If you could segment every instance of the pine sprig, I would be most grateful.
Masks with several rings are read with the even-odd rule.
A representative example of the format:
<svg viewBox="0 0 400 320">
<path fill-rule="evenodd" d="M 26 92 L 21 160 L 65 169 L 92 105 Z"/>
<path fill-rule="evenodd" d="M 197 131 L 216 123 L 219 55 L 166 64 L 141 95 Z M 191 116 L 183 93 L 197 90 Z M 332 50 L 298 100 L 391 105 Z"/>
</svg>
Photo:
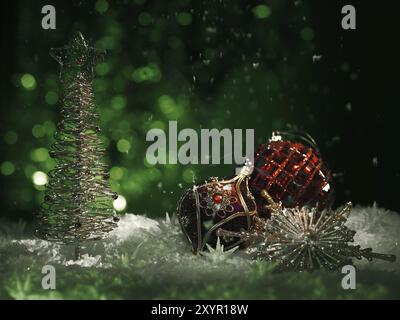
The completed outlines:
<svg viewBox="0 0 400 320">
<path fill-rule="evenodd" d="M 211 246 L 208 244 L 206 244 L 208 251 L 207 253 L 206 251 L 202 252 L 203 257 L 204 256 L 208 259 L 212 261 L 213 263 L 217 263 L 225 261 L 231 257 L 234 252 L 238 249 L 238 246 L 232 248 L 228 250 L 224 250 L 224 245 L 222 245 L 219 237 L 218 236 L 215 249 Z"/>
</svg>

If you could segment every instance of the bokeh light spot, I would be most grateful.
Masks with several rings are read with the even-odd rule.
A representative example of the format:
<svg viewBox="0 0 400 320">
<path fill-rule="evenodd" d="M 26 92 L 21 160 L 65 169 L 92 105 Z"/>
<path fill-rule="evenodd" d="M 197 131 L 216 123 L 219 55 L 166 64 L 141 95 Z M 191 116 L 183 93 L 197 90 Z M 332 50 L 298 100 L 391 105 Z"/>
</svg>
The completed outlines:
<svg viewBox="0 0 400 320">
<path fill-rule="evenodd" d="M 165 130 L 166 128 L 166 124 L 165 126 L 164 122 L 157 120 L 156 120 L 152 122 L 150 126 L 151 129 L 158 129 Z"/>
<path fill-rule="evenodd" d="M 49 120 L 47 121 L 45 121 L 43 125 L 44 129 L 46 130 L 46 134 L 50 136 L 52 136 L 55 132 L 56 128 L 54 122 L 53 122 Z"/>
<path fill-rule="evenodd" d="M 41 171 L 37 171 L 33 173 L 32 178 L 33 183 L 37 186 L 42 186 L 46 185 L 48 181 L 48 177 L 47 177 L 46 173 L 45 173 Z"/>
<path fill-rule="evenodd" d="M 113 205 L 114 209 L 118 211 L 122 211 L 126 208 L 127 204 L 126 198 L 119 194 L 117 199 L 113 201 Z"/>
<path fill-rule="evenodd" d="M 175 108 L 175 103 L 173 99 L 170 96 L 166 95 L 162 95 L 158 100 L 159 105 L 161 110 L 164 114 L 169 114 L 173 112 Z"/>
<path fill-rule="evenodd" d="M 115 48 L 117 39 L 111 36 L 105 36 L 100 40 L 96 41 L 95 46 L 103 49 L 110 50 Z"/>
<path fill-rule="evenodd" d="M 111 68 L 109 64 L 104 62 L 96 65 L 96 73 L 101 76 L 107 75 L 110 72 Z"/>
<path fill-rule="evenodd" d="M 108 2 L 105 0 L 98 0 L 95 5 L 95 10 L 102 14 L 104 13 L 108 10 L 109 6 Z"/>
<path fill-rule="evenodd" d="M 160 180 L 162 175 L 161 174 L 160 170 L 156 168 L 153 167 L 148 170 L 148 176 L 150 181 L 158 181 Z"/>
<path fill-rule="evenodd" d="M 122 153 L 128 153 L 131 147 L 131 145 L 129 141 L 125 139 L 120 139 L 117 143 L 117 149 Z"/>
<path fill-rule="evenodd" d="M 119 180 L 123 178 L 124 172 L 123 168 L 119 167 L 112 167 L 110 171 L 110 177 L 115 180 Z"/>
<path fill-rule="evenodd" d="M 150 64 L 147 66 L 139 67 L 133 72 L 132 77 L 135 82 L 139 83 L 144 81 L 148 81 L 157 82 L 161 80 L 161 72 L 159 68 L 156 64 Z"/>
<path fill-rule="evenodd" d="M 50 91 L 46 93 L 45 98 L 46 103 L 50 105 L 55 105 L 58 101 L 58 94 L 56 92 Z"/>
<path fill-rule="evenodd" d="M 27 91 L 31 91 L 35 89 L 36 87 L 36 80 L 34 76 L 32 74 L 26 73 L 27 74 L 23 74 L 21 78 L 21 84 Z"/>
<path fill-rule="evenodd" d="M 42 162 L 47 160 L 49 156 L 48 154 L 48 150 L 45 148 L 36 148 L 38 149 L 34 149 L 31 153 L 31 159 L 36 162 Z"/>
<path fill-rule="evenodd" d="M 180 25 L 185 26 L 190 25 L 192 21 L 192 15 L 188 12 L 180 12 L 177 16 L 177 20 Z"/>
<path fill-rule="evenodd" d="M 0 169 L 2 174 L 7 176 L 13 174 L 15 170 L 15 167 L 13 163 L 9 161 L 5 161 L 1 164 L 1 168 Z"/>
<path fill-rule="evenodd" d="M 45 136 L 46 132 L 45 127 L 39 124 L 37 124 L 33 126 L 32 131 L 32 135 L 36 138 L 41 138 Z"/>
<path fill-rule="evenodd" d="M 7 131 L 4 136 L 4 139 L 7 144 L 11 145 L 16 143 L 18 139 L 18 134 L 13 131 Z"/>
<path fill-rule="evenodd" d="M 182 176 L 183 180 L 187 183 L 192 183 L 194 182 L 196 178 L 196 174 L 194 170 L 190 168 L 185 168 L 183 171 Z"/>
<path fill-rule="evenodd" d="M 117 95 L 113 97 L 111 103 L 112 107 L 116 110 L 121 110 L 125 107 L 127 103 L 127 99 L 123 96 L 121 95 Z"/>
<path fill-rule="evenodd" d="M 252 10 L 255 17 L 259 19 L 264 19 L 268 18 L 271 14 L 271 9 L 266 5 L 257 5 L 257 6 L 252 9 L 254 10 Z"/>
</svg>

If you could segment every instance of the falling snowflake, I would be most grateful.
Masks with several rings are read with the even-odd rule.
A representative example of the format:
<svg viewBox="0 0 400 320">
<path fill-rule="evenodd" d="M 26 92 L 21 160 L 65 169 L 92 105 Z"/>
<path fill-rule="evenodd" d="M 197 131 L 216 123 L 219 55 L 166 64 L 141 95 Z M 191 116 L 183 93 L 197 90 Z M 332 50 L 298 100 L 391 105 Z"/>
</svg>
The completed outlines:
<svg viewBox="0 0 400 320">
<path fill-rule="evenodd" d="M 312 57 L 312 61 L 315 62 L 317 62 L 321 60 L 322 59 L 322 55 L 320 55 L 314 54 Z"/>
</svg>

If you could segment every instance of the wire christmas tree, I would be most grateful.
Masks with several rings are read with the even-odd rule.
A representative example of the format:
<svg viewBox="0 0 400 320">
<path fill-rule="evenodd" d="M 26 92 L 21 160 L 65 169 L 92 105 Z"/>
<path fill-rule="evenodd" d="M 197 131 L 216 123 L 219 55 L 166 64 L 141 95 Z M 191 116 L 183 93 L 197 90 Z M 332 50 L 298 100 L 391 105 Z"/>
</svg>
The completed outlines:
<svg viewBox="0 0 400 320">
<path fill-rule="evenodd" d="M 81 33 L 77 33 L 71 39 L 68 45 L 62 48 L 51 49 L 50 55 L 61 64 L 60 78 L 63 89 L 63 97 L 61 111 L 61 119 L 57 126 L 54 143 L 49 154 L 56 162 L 56 168 L 49 173 L 49 182 L 45 194 L 44 202 L 39 213 L 39 223 L 35 233 L 41 238 L 51 241 L 75 245 L 75 260 L 80 258 L 80 244 L 87 240 L 97 240 L 103 238 L 105 234 L 114 228 L 118 219 L 112 206 L 112 200 L 119 196 L 111 191 L 108 181 L 109 175 L 106 167 L 102 160 L 105 151 L 98 136 L 100 131 L 92 87 L 93 71 L 94 66 L 102 59 L 104 52 L 88 45 Z"/>
</svg>

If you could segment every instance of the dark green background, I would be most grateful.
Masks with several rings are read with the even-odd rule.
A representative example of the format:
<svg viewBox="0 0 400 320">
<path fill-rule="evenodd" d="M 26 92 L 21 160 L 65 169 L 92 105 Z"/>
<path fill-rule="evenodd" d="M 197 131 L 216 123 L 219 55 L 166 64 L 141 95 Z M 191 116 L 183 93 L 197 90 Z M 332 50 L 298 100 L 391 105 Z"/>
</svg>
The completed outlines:
<svg viewBox="0 0 400 320">
<path fill-rule="evenodd" d="M 210 166 L 200 165 L 190 166 L 172 165 L 151 167 L 144 164 L 146 147 L 145 134 L 152 127 L 166 126 L 169 120 L 177 119 L 179 128 L 255 128 L 256 144 L 266 141 L 274 129 L 300 128 L 310 133 L 317 141 L 324 157 L 335 173 L 336 206 L 350 199 L 356 204 L 370 205 L 376 200 L 380 206 L 400 211 L 398 200 L 399 170 L 397 125 L 399 52 L 396 46 L 398 25 L 395 1 L 372 2 L 350 1 L 357 8 L 357 30 L 343 31 L 340 26 L 342 5 L 349 4 L 339 1 L 213 1 L 175 0 L 163 1 L 129 0 L 99 1 L 5 1 L 0 2 L 1 26 L 1 115 L 0 137 L 1 193 L 0 217 L 31 220 L 43 197 L 42 187 L 33 186 L 32 175 L 35 171 L 48 172 L 54 163 L 46 156 L 60 112 L 57 96 L 60 92 L 58 77 L 59 65 L 47 54 L 50 48 L 65 45 L 72 30 L 80 30 L 98 46 L 108 50 L 105 62 L 96 68 L 97 75 L 94 86 L 103 131 L 102 136 L 107 146 L 107 162 L 112 169 L 112 188 L 127 199 L 127 211 L 156 217 L 174 211 L 182 189 L 191 185 L 192 173 L 199 179 L 212 175 L 225 176 L 233 173 L 234 167 L 227 165 Z M 51 3 L 57 8 L 57 30 L 41 29 L 41 7 Z M 313 54 L 323 56 L 320 61 L 313 62 Z"/>
</svg>

